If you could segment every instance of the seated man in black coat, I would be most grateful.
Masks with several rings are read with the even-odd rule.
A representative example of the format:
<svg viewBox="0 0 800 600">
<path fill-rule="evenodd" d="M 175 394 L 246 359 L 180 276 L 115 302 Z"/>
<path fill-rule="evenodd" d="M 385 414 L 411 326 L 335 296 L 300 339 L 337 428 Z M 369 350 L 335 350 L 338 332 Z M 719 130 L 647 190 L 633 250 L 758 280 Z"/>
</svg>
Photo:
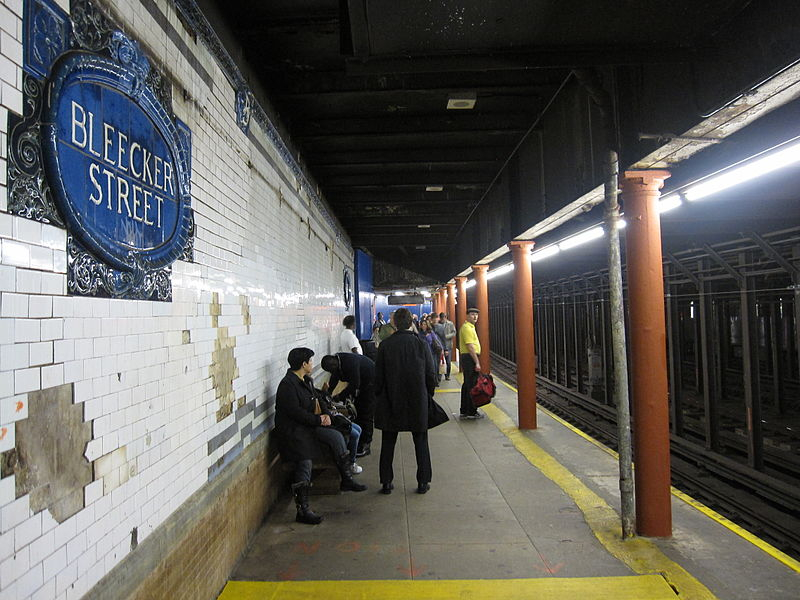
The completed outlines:
<svg viewBox="0 0 800 600">
<path fill-rule="evenodd" d="M 330 448 L 340 474 L 342 490 L 363 491 L 367 487 L 352 480 L 351 464 L 344 436 L 331 426 L 331 416 L 321 411 L 310 375 L 313 368 L 313 351 L 303 347 L 291 349 L 288 356 L 289 369 L 279 385 L 276 395 L 275 429 L 277 436 L 279 450 L 283 459 L 294 463 L 292 489 L 297 509 L 296 521 L 301 523 L 318 524 L 323 518 L 309 509 L 308 498 L 312 468 L 312 457 L 317 454 L 316 447 L 317 441 Z"/>
<path fill-rule="evenodd" d="M 373 435 L 374 407 L 375 402 L 374 398 L 373 383 L 375 372 L 375 363 L 369 358 L 365 356 L 347 352 L 341 352 L 334 355 L 327 355 L 323 357 L 321 365 L 324 370 L 331 373 L 327 389 L 332 394 L 340 381 L 347 382 L 347 386 L 339 395 L 343 397 L 352 397 L 357 411 L 355 422 L 361 427 L 362 431 L 356 456 L 360 457 L 370 454 L 370 446 Z"/>
</svg>

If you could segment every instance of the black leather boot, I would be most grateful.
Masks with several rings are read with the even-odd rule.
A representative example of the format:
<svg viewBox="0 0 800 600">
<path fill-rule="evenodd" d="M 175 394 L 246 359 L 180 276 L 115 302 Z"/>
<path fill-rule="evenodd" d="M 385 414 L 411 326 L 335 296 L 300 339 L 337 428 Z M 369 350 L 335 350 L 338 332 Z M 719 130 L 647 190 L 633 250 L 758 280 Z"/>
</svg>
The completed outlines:
<svg viewBox="0 0 800 600">
<path fill-rule="evenodd" d="M 358 492 L 367 490 L 367 486 L 359 483 L 353 480 L 349 453 L 345 453 L 336 458 L 336 465 L 341 477 L 340 490 L 345 491 L 353 491 Z"/>
<path fill-rule="evenodd" d="M 323 519 L 322 516 L 318 515 L 311 510 L 308 503 L 308 496 L 310 484 L 306 482 L 292 484 L 292 490 L 296 505 L 297 510 L 296 519 L 297 523 L 302 523 L 315 525 L 320 523 Z"/>
</svg>

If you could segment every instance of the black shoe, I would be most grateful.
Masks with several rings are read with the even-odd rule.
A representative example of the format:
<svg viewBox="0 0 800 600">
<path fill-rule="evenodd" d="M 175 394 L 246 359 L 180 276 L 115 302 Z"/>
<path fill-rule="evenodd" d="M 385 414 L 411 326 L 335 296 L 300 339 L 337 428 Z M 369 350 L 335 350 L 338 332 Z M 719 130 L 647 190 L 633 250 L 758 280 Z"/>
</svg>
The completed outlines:
<svg viewBox="0 0 800 600">
<path fill-rule="evenodd" d="M 366 485 L 358 483 L 351 478 L 342 479 L 340 485 L 340 491 L 350 491 L 359 492 L 364 491 L 368 488 Z"/>
<path fill-rule="evenodd" d="M 428 483 L 420 483 L 416 491 L 419 494 L 425 494 L 430 488 L 430 484 Z"/>
<path fill-rule="evenodd" d="M 301 523 L 314 525 L 318 524 L 323 520 L 322 516 L 315 513 L 310 509 L 308 502 L 308 497 L 310 484 L 306 482 L 292 484 L 292 490 L 296 505 L 297 512 L 296 515 L 296 522 Z"/>
<path fill-rule="evenodd" d="M 365 444 L 361 447 L 362 448 L 357 449 L 356 457 L 362 457 L 371 454 L 370 445 L 369 443 Z"/>
<path fill-rule="evenodd" d="M 445 381 L 450 381 L 450 376 L 445 376 Z"/>
<path fill-rule="evenodd" d="M 382 489 L 379 491 L 383 494 L 387 495 L 391 494 L 393 489 L 394 489 L 393 483 L 389 482 L 390 483 L 383 483 L 382 485 Z"/>
</svg>

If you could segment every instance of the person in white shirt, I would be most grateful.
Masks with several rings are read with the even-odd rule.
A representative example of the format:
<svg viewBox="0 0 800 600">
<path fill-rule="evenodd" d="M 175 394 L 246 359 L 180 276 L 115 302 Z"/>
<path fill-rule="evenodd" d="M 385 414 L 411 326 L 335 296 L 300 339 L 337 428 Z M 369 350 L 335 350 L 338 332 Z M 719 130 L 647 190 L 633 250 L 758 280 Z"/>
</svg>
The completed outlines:
<svg viewBox="0 0 800 600">
<path fill-rule="evenodd" d="M 352 315 L 347 315 L 343 320 L 342 324 L 345 328 L 340 335 L 340 352 L 350 352 L 358 354 L 363 354 L 360 343 L 354 331 L 355 327 L 355 317 Z"/>
</svg>

